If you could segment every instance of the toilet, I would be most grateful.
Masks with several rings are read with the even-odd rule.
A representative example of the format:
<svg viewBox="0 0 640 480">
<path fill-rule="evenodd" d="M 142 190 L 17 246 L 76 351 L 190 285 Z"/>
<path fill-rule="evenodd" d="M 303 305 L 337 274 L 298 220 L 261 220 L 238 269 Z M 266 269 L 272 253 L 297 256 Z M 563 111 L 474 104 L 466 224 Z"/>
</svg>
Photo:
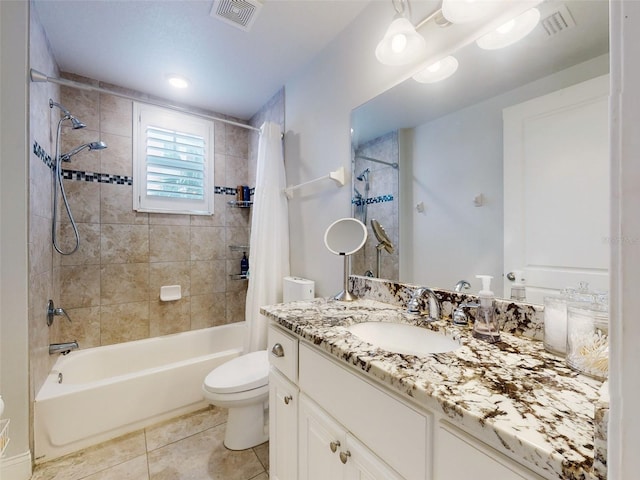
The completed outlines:
<svg viewBox="0 0 640 480">
<path fill-rule="evenodd" d="M 224 445 L 231 450 L 244 450 L 266 442 L 268 438 L 268 407 L 269 387 L 268 383 L 269 367 L 268 351 L 262 350 L 242 355 L 227 362 L 211 371 L 204 380 L 202 388 L 205 399 L 213 405 L 229 409 L 225 432 Z M 314 298 L 314 281 L 296 277 L 283 277 L 283 301 L 287 302 Z"/>
</svg>

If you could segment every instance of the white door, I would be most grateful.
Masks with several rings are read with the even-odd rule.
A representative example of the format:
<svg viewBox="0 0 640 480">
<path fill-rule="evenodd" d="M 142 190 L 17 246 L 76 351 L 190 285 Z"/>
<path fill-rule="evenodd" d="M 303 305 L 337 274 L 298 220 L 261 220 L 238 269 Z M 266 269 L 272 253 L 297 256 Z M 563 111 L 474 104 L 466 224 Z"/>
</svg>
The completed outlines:
<svg viewBox="0 0 640 480">
<path fill-rule="evenodd" d="M 281 375 L 272 367 L 270 372 L 269 381 L 270 394 L 269 403 L 269 423 L 270 443 L 269 454 L 269 472 L 271 480 L 297 480 L 298 452 L 298 430 L 297 426 L 298 410 L 298 390 L 296 386 Z"/>
<path fill-rule="evenodd" d="M 526 280 L 527 302 L 542 303 L 544 295 L 566 287 L 577 287 L 579 282 L 588 282 L 592 289 L 608 290 L 609 240 L 609 143 L 608 112 L 609 76 L 605 75 L 505 109 L 503 113 L 504 127 L 504 273 L 522 269 Z M 511 282 L 505 280 L 504 296 L 509 299 Z"/>
</svg>

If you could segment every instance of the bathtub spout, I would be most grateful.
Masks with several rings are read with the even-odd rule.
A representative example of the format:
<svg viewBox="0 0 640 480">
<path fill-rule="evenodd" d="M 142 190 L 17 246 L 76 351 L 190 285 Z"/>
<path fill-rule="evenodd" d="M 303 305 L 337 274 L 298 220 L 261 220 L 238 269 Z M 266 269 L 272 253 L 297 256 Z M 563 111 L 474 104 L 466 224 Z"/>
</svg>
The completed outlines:
<svg viewBox="0 0 640 480">
<path fill-rule="evenodd" d="M 49 354 L 52 355 L 57 353 L 61 353 L 62 355 L 66 355 L 72 351 L 79 348 L 77 341 L 72 341 L 74 342 L 69 342 L 53 344 L 49 344 Z"/>
</svg>

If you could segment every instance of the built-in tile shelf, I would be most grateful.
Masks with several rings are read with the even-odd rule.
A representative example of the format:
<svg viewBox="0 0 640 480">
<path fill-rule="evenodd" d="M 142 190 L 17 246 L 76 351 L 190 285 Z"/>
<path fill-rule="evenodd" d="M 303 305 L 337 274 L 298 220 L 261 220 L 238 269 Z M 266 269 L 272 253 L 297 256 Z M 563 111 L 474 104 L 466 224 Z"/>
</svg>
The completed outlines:
<svg viewBox="0 0 640 480">
<path fill-rule="evenodd" d="M 253 205 L 253 201 L 242 201 L 232 200 L 227 202 L 229 206 L 237 208 L 249 208 Z"/>
<path fill-rule="evenodd" d="M 248 279 L 248 275 L 246 274 L 231 274 L 229 275 L 232 280 L 246 280 Z"/>
<path fill-rule="evenodd" d="M 250 246 L 248 245 L 229 245 L 229 249 L 232 251 L 237 252 L 248 252 L 250 248 Z"/>
</svg>

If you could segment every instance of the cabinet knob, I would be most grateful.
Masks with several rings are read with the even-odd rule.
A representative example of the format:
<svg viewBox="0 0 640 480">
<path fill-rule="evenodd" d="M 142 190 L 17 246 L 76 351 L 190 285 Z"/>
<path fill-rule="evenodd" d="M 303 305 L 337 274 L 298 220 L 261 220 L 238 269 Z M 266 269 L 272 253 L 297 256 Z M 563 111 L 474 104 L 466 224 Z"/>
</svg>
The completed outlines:
<svg viewBox="0 0 640 480">
<path fill-rule="evenodd" d="M 277 343 L 273 345 L 271 352 L 274 356 L 279 357 L 283 357 L 284 355 L 284 350 L 281 344 L 279 343 Z"/>
<path fill-rule="evenodd" d="M 347 463 L 348 459 L 351 455 L 350 451 L 346 450 L 348 451 L 341 451 L 339 456 L 342 463 L 345 464 Z"/>
<path fill-rule="evenodd" d="M 288 395 L 284 397 L 284 402 L 287 406 L 293 398 L 291 395 Z"/>
<path fill-rule="evenodd" d="M 330 448 L 333 453 L 335 453 L 336 452 L 338 447 L 341 445 L 339 441 L 333 441 L 331 442 L 330 443 Z"/>
</svg>

